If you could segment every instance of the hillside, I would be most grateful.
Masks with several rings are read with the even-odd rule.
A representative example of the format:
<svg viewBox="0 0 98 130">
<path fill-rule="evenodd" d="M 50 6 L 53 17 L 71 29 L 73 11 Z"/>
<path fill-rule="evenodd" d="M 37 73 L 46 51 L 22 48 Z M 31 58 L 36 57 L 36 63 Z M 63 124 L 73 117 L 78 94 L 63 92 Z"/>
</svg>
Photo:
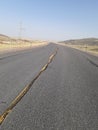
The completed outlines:
<svg viewBox="0 0 98 130">
<path fill-rule="evenodd" d="M 0 34 L 0 42 L 9 40 L 11 38 L 7 36 L 5 36 L 7 35 Z"/>
<path fill-rule="evenodd" d="M 37 47 L 45 45 L 46 45 L 49 43 L 46 41 L 33 40 L 27 39 L 21 39 L 9 37 L 5 35 L 0 34 L 0 54 L 3 52 L 13 51 L 26 49 L 31 48 Z"/>
<path fill-rule="evenodd" d="M 70 45 L 89 45 L 91 46 L 95 45 L 93 46 L 98 45 L 98 39 L 96 38 L 87 38 L 85 39 L 81 39 L 69 40 L 58 42 L 60 43 L 64 43 Z"/>
</svg>

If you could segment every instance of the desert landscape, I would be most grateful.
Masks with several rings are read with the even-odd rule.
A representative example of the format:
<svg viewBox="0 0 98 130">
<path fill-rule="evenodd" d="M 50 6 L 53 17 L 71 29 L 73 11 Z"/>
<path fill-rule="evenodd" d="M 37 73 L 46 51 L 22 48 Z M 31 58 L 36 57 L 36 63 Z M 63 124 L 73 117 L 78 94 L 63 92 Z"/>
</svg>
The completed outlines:
<svg viewBox="0 0 98 130">
<path fill-rule="evenodd" d="M 67 46 L 71 47 L 84 51 L 91 53 L 95 55 L 98 55 L 98 39 L 96 38 L 87 38 L 83 39 L 78 39 L 72 40 L 60 41 L 59 43 L 63 44 Z"/>
<path fill-rule="evenodd" d="M 45 44 L 49 44 L 48 43 L 47 41 L 31 40 L 23 39 L 18 39 L 14 38 L 1 34 L 0 35 L 0 53 L 4 52 L 13 51 L 21 50 L 29 48 L 33 47 L 32 48 L 45 45 Z"/>
</svg>

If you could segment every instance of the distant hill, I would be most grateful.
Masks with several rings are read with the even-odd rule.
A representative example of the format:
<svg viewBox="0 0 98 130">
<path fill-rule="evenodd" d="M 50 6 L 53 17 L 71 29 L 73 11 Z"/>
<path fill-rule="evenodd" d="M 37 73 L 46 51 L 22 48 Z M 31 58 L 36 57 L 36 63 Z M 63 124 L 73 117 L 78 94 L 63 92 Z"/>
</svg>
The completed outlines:
<svg viewBox="0 0 98 130">
<path fill-rule="evenodd" d="M 5 37 L 10 38 L 8 36 L 1 34 L 0 33 L 0 37 Z"/>
<path fill-rule="evenodd" d="M 16 38 L 16 39 L 8 36 L 6 35 L 0 34 L 0 43 L 4 44 L 3 43 L 5 44 L 6 42 L 7 44 L 11 42 L 15 43 L 20 42 L 20 43 L 25 42 L 31 42 L 29 40 L 21 39 Z"/>
<path fill-rule="evenodd" d="M 58 43 L 64 43 L 70 45 L 98 45 L 98 38 L 86 38 L 84 39 L 79 39 L 71 40 L 61 41 Z"/>
<path fill-rule="evenodd" d="M 36 44 L 34 43 L 38 44 L 40 43 L 44 44 L 42 43 L 47 41 L 34 40 L 28 39 L 23 38 L 25 39 L 22 38 L 22 39 L 10 37 L 6 35 L 0 34 L 0 45 L 3 44 L 8 44 L 6 45 L 11 44 L 25 44 L 23 45 L 27 44 L 31 45 L 32 44 Z"/>
<path fill-rule="evenodd" d="M 0 34 L 0 41 L 9 40 L 10 38 L 11 37 L 5 36 L 7 35 Z"/>
</svg>

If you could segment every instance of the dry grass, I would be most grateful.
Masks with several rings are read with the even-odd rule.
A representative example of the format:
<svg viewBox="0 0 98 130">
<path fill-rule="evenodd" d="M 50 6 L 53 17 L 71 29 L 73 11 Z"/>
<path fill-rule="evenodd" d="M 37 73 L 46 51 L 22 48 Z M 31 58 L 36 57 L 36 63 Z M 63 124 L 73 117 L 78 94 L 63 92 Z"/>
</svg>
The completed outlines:
<svg viewBox="0 0 98 130">
<path fill-rule="evenodd" d="M 19 50 L 29 48 L 33 47 L 32 48 L 45 45 L 49 43 L 46 41 L 31 40 L 29 39 L 30 40 L 24 39 L 22 39 L 12 38 L 5 35 L 0 34 L 0 52 L 8 51 L 12 50 L 10 51 L 15 50 Z"/>
<path fill-rule="evenodd" d="M 42 46 L 47 44 L 47 42 L 44 42 L 40 41 L 42 42 L 38 41 L 33 42 L 35 41 L 31 42 L 29 42 L 25 43 L 27 42 L 23 43 L 25 42 L 21 43 L 17 43 L 11 44 L 13 43 L 6 44 L 2 43 L 4 44 L 0 43 L 0 52 L 6 51 L 15 50 L 16 48 L 16 50 L 20 49 L 18 50 L 29 48 L 33 47 L 31 48 Z"/>
<path fill-rule="evenodd" d="M 90 45 L 92 46 L 88 45 L 70 45 L 64 44 L 67 46 L 78 49 L 84 51 L 89 52 L 93 54 L 98 55 L 98 46 L 96 46 L 98 45 L 94 46 Z"/>
</svg>

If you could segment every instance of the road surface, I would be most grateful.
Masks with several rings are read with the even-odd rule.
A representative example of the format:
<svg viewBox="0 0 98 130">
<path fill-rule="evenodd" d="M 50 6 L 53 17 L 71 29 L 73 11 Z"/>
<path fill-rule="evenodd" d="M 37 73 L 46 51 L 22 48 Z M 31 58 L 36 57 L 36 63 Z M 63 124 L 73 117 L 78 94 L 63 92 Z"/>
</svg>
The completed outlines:
<svg viewBox="0 0 98 130">
<path fill-rule="evenodd" d="M 49 44 L 47 46 L 31 50 L 26 51 L 18 54 L 9 56 L 9 57 L 6 56 L 0 59 L 0 113 L 1 115 L 13 100 L 21 91 L 32 79 L 48 61 L 50 55 L 54 53 L 57 47 L 58 49 L 57 53 L 53 60 L 48 67 L 38 78 L 27 93 L 21 100 L 12 110 L 8 115 L 0 126 L 0 130 L 98 130 L 98 57 L 93 56 L 89 54 L 67 47 L 54 44 Z"/>
</svg>

